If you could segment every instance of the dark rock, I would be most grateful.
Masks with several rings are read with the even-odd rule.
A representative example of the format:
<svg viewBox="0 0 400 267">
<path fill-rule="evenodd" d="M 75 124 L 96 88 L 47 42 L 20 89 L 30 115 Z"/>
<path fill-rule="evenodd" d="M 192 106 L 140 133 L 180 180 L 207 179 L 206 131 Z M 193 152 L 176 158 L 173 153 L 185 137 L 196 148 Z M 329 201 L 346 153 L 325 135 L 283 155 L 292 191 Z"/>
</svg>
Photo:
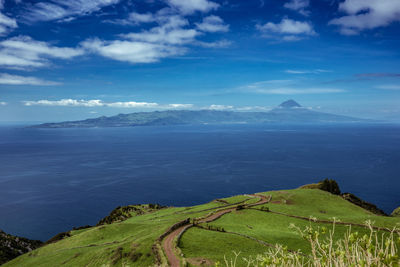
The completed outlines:
<svg viewBox="0 0 400 267">
<path fill-rule="evenodd" d="M 387 215 L 384 211 L 380 209 L 375 205 L 371 203 L 365 201 L 359 198 L 353 194 L 349 193 L 345 193 L 341 195 L 344 199 L 373 213 L 379 215 L 383 216 L 387 216 Z"/>
<path fill-rule="evenodd" d="M 6 233 L 0 230 L 0 265 L 1 265 L 23 254 L 31 251 L 41 246 L 42 242 L 38 240 L 31 240 L 26 238 L 14 236 Z"/>
</svg>

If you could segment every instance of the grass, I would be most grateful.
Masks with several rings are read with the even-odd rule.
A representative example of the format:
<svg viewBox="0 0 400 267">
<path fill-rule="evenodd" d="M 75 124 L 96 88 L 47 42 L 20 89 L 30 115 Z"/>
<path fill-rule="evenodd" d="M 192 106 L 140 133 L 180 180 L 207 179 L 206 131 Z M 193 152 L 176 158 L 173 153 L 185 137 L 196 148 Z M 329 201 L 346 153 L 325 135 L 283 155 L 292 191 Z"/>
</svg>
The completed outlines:
<svg viewBox="0 0 400 267">
<path fill-rule="evenodd" d="M 192 207 L 173 207 L 156 210 L 144 209 L 145 214 L 139 215 L 132 211 L 132 216 L 122 221 L 84 229 L 71 231 L 71 236 L 55 243 L 47 245 L 8 262 L 4 266 L 102 266 L 153 266 L 156 258 L 152 252 L 152 247 L 158 237 L 174 224 L 188 218 L 198 218 L 206 215 L 223 206 L 243 201 L 247 204 L 258 202 L 258 198 L 251 197 L 246 195 L 240 195 Z M 224 256 L 232 257 L 234 251 L 241 251 L 240 257 L 249 257 L 268 251 L 268 247 L 252 239 L 256 239 L 272 244 L 282 244 L 290 250 L 296 250 L 300 249 L 305 253 L 311 253 L 310 244 L 289 227 L 292 223 L 303 229 L 311 224 L 308 221 L 260 210 L 262 206 L 256 206 L 251 209 L 238 210 L 223 216 L 209 225 L 220 229 L 224 228 L 225 232 L 217 232 L 193 227 L 183 234 L 179 244 L 181 251 L 190 264 L 204 260 L 206 264 L 218 262 L 224 263 Z M 272 203 L 262 205 L 273 211 L 309 218 L 313 216 L 319 219 L 330 220 L 335 217 L 344 222 L 363 223 L 368 219 L 374 221 L 376 225 L 391 228 L 400 223 L 400 218 L 377 216 L 346 201 L 339 197 L 323 191 L 308 189 L 297 189 L 261 193 L 267 195 L 272 195 Z M 337 225 L 334 240 L 336 241 L 347 232 L 348 227 L 343 225 Z M 351 227 L 355 231 L 364 234 L 369 230 L 361 227 Z M 314 227 L 330 227 L 330 224 L 311 222 Z M 246 235 L 252 238 L 247 238 L 236 234 Z M 238 234 L 227 233 L 233 232 Z"/>
<path fill-rule="evenodd" d="M 308 218 L 311 216 L 321 220 L 332 220 L 333 216 L 344 222 L 347 222 L 363 224 L 367 220 L 373 221 L 375 226 L 392 228 L 399 224 L 400 222 L 399 218 L 379 216 L 374 214 L 344 200 L 339 196 L 331 194 L 325 191 L 309 189 L 295 189 L 293 190 L 272 191 L 263 193 L 266 195 L 272 195 L 272 202 L 263 206 L 268 207 L 271 211 L 275 211 L 287 214 L 302 216 Z"/>
<path fill-rule="evenodd" d="M 203 258 L 211 260 L 213 263 L 218 262 L 223 262 L 225 255 L 230 254 L 234 251 L 241 250 L 241 255 L 248 256 L 258 253 L 263 253 L 266 249 L 266 247 L 252 240 L 236 235 L 205 230 L 197 228 L 190 228 L 183 236 L 179 245 L 186 258 Z"/>
<path fill-rule="evenodd" d="M 309 244 L 290 228 L 290 224 L 294 224 L 302 228 L 304 228 L 310 224 L 310 222 L 281 215 L 268 213 L 255 210 L 243 210 L 225 215 L 216 221 L 209 224 L 216 227 L 223 227 L 228 232 L 233 232 L 243 234 L 264 241 L 273 245 L 276 244 L 283 244 L 291 250 L 296 251 L 300 249 L 306 253 L 310 252 Z M 337 234 L 341 236 L 347 231 L 348 226 L 338 225 L 336 227 Z M 361 227 L 351 227 L 361 233 L 365 233 L 369 230 Z M 312 223 L 313 225 L 329 227 L 329 224 Z M 246 222 L 243 222 L 243 218 L 246 218 Z"/>
<path fill-rule="evenodd" d="M 307 254 L 293 253 L 280 245 L 276 245 L 275 248 L 271 248 L 262 254 L 259 254 L 255 257 L 247 257 L 239 258 L 237 253 L 233 260 L 225 260 L 224 262 L 226 267 L 234 267 L 243 265 L 249 267 L 268 266 L 272 267 L 279 266 L 298 267 L 307 266 L 312 267 L 333 266 L 337 267 L 358 266 L 364 267 L 368 266 L 381 267 L 396 267 L 400 266 L 400 233 L 394 229 L 389 233 L 382 235 L 372 227 L 368 221 L 369 231 L 365 234 L 349 229 L 343 236 L 338 239 L 333 238 L 337 235 L 334 223 L 329 231 L 324 228 L 309 226 L 302 228 L 295 226 L 293 227 L 302 238 L 308 242 L 311 248 L 311 252 Z M 216 265 L 221 267 L 221 264 Z"/>
</svg>

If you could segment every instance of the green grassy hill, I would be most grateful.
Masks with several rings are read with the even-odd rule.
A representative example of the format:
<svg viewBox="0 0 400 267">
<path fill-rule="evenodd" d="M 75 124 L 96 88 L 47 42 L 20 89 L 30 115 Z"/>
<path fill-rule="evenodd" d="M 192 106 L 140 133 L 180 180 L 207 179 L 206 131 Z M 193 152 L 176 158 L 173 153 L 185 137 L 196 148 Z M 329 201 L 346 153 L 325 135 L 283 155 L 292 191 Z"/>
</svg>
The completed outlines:
<svg viewBox="0 0 400 267">
<path fill-rule="evenodd" d="M 266 251 L 277 243 L 286 246 L 289 251 L 301 250 L 303 254 L 310 253 L 310 245 L 289 226 L 293 224 L 301 228 L 309 226 L 332 228 L 332 219 L 341 220 L 336 225 L 334 239 L 342 237 L 349 227 L 361 234 L 370 232 L 363 224 L 367 219 L 374 222 L 375 230 L 384 234 L 388 234 L 386 230 L 400 225 L 400 217 L 378 216 L 345 200 L 341 196 L 332 194 L 325 191 L 312 189 L 294 189 L 259 193 L 259 195 L 242 195 L 213 201 L 207 204 L 191 207 L 163 207 L 152 205 L 140 205 L 118 208 L 96 226 L 66 233 L 62 239 L 25 254 L 5 264 L 5 266 L 143 266 L 166 265 L 168 261 L 161 238 L 175 224 L 190 218 L 190 225 L 196 224 L 186 229 L 175 243 L 176 247 L 174 252 L 182 262 L 190 266 L 203 264 L 202 266 L 213 265 L 218 262 L 224 262 L 224 256 L 231 259 L 233 251 L 241 253 L 240 257 L 253 257 Z M 223 209 L 230 209 L 230 211 L 214 221 L 206 223 L 195 223 Z M 260 200 L 260 195 L 268 196 L 269 203 L 256 205 Z M 238 262 L 237 266 L 246 265 Z"/>
</svg>

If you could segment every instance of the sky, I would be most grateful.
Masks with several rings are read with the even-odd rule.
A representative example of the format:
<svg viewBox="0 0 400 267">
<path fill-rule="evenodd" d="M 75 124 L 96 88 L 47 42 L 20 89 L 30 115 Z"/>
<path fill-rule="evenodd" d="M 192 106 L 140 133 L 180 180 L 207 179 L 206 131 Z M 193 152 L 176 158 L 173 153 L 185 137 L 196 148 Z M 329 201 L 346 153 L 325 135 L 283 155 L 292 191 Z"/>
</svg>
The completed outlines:
<svg viewBox="0 0 400 267">
<path fill-rule="evenodd" d="M 313 110 L 375 119 L 400 120 L 400 0 L 158 0 L 52 0 L 46 1 L 0 0 L 0 122 L 39 122 L 73 120 L 135 112 L 174 109 L 205 109 L 243 111 L 267 111 L 288 99 L 294 99 L 302 105 Z"/>
</svg>

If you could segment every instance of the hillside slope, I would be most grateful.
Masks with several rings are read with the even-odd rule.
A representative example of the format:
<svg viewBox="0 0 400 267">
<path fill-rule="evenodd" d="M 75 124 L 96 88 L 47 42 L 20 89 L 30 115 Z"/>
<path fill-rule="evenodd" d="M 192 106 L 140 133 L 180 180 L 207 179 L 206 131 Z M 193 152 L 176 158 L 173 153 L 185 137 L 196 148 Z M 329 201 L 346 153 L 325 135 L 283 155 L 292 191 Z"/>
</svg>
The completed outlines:
<svg viewBox="0 0 400 267">
<path fill-rule="evenodd" d="M 376 230 L 385 233 L 385 228 L 391 228 L 400 223 L 400 218 L 380 216 L 374 214 L 345 200 L 341 197 L 324 191 L 312 189 L 296 189 L 260 193 L 255 195 L 242 195 L 213 201 L 203 205 L 188 207 L 166 207 L 143 205 L 130 206 L 130 208 L 119 208 L 98 226 L 72 231 L 60 241 L 46 245 L 6 263 L 4 266 L 142 266 L 167 265 L 168 252 L 163 244 L 170 234 L 181 226 L 186 226 L 177 242 L 173 237 L 171 244 L 174 254 L 180 261 L 193 265 L 211 265 L 218 261 L 223 262 L 225 256 L 230 257 L 234 251 L 241 251 L 241 257 L 255 256 L 277 243 L 287 246 L 289 250 L 301 250 L 305 253 L 311 251 L 308 243 L 288 227 L 292 224 L 302 227 L 310 225 L 331 227 L 333 218 L 342 221 L 336 225 L 335 238 L 343 235 L 350 226 L 361 234 L 368 231 L 363 225 L 366 220 L 374 221 Z M 310 221 L 310 216 L 315 217 Z"/>
</svg>

